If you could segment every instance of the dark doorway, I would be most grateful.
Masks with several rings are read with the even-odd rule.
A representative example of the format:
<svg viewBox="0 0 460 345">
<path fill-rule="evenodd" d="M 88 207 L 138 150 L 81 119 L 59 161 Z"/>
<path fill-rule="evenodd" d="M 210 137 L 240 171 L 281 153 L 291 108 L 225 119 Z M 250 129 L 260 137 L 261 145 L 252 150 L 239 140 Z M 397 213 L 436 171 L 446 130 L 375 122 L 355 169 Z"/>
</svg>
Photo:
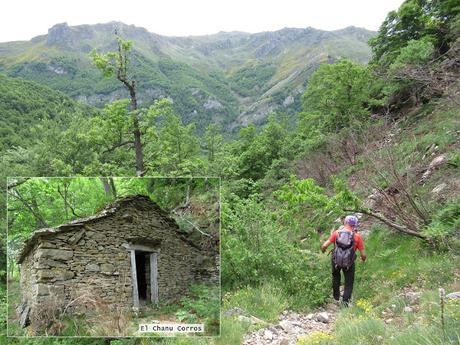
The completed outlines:
<svg viewBox="0 0 460 345">
<path fill-rule="evenodd" d="M 147 298 L 147 288 L 146 265 L 146 257 L 147 257 L 146 253 L 142 252 L 136 252 L 135 254 L 136 262 L 136 266 L 137 280 L 138 290 L 139 300 L 146 300 Z"/>
</svg>

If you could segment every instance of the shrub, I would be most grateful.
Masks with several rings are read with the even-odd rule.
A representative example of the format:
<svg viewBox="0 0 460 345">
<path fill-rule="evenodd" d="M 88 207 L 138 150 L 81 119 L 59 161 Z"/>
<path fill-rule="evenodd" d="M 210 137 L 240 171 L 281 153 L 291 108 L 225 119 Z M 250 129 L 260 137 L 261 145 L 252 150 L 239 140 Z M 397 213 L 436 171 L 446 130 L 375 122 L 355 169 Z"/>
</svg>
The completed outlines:
<svg viewBox="0 0 460 345">
<path fill-rule="evenodd" d="M 460 247 L 460 243 L 456 236 L 456 235 L 460 234 L 460 198 L 459 198 L 446 204 L 436 213 L 431 222 L 425 229 L 424 233 L 432 239 L 437 246 L 446 247 Z"/>
<path fill-rule="evenodd" d="M 235 201 L 232 210 L 227 203 L 222 203 L 222 281 L 224 289 L 230 289 L 245 286 L 258 286 L 266 281 L 274 282 L 285 290 L 286 295 L 297 296 L 292 298 L 293 303 L 298 307 L 322 303 L 326 298 L 326 273 L 323 267 L 323 261 L 313 254 L 308 252 L 303 252 L 290 239 L 288 229 L 284 228 L 282 221 L 255 198 L 255 196 L 248 199 Z"/>
</svg>

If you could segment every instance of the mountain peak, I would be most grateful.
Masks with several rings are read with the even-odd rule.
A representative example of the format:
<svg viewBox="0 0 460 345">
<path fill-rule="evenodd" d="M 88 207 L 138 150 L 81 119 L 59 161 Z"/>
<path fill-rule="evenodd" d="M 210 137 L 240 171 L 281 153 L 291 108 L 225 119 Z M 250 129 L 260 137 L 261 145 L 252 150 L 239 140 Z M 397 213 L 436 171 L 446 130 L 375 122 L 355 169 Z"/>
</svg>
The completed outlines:
<svg viewBox="0 0 460 345">
<path fill-rule="evenodd" d="M 93 32 L 90 25 L 70 26 L 65 22 L 54 25 L 48 30 L 47 41 L 47 45 L 52 45 L 65 46 L 69 47 L 81 40 L 84 39 L 92 38 Z"/>
</svg>

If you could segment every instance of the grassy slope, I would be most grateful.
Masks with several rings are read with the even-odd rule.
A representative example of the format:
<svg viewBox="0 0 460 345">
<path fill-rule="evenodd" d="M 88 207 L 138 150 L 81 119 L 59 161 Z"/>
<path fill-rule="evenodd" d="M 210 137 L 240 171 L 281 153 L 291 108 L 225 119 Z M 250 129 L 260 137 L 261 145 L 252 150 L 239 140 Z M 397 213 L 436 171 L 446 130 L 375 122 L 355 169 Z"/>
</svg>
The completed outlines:
<svg viewBox="0 0 460 345">
<path fill-rule="evenodd" d="M 459 242 L 453 238 L 448 246 L 441 250 L 437 250 L 417 239 L 390 233 L 383 227 L 377 226 L 366 243 L 370 259 L 365 265 L 359 265 L 354 293 L 355 301 L 362 299 L 352 309 L 342 311 L 336 326 L 335 340 L 321 342 L 328 344 L 460 344 L 460 311 L 459 304 L 452 301 L 446 304 L 445 317 L 445 335 L 441 326 L 441 310 L 438 288 L 444 288 L 447 293 L 460 290 Z M 456 200 L 460 197 L 458 160 L 460 121 L 460 112 L 454 102 L 449 98 L 435 100 L 417 109 L 410 111 L 397 125 L 400 131 L 395 137 L 392 147 L 397 163 L 402 166 L 409 162 L 416 162 L 421 166 L 427 166 L 434 157 L 444 154 L 448 157 L 448 163 L 433 173 L 430 179 L 422 186 L 413 186 L 416 192 L 423 196 L 431 210 L 441 210 L 449 200 Z M 404 312 L 404 307 L 410 304 L 403 292 L 408 290 L 421 292 L 421 301 L 413 306 L 413 312 Z M 442 199 L 435 199 L 431 190 L 442 183 L 449 185 Z M 450 229 L 458 234 L 459 229 Z"/>
</svg>

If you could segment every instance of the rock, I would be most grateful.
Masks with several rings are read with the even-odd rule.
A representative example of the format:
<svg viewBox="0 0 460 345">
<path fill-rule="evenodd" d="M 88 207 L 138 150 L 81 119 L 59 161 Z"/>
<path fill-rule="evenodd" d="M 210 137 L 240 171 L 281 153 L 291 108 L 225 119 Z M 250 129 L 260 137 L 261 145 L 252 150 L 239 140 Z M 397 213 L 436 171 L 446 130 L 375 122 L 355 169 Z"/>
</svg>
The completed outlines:
<svg viewBox="0 0 460 345">
<path fill-rule="evenodd" d="M 380 204 L 383 199 L 383 194 L 379 191 L 377 189 L 373 189 L 371 194 L 365 199 L 364 203 L 368 208 L 373 209 Z"/>
<path fill-rule="evenodd" d="M 83 229 L 75 233 L 71 238 L 70 236 L 69 243 L 71 244 L 75 244 L 79 242 L 82 237 L 83 237 L 85 233 L 85 229 Z"/>
<path fill-rule="evenodd" d="M 39 282 L 44 281 L 45 281 L 68 280 L 74 277 L 75 274 L 71 271 L 58 268 L 55 268 L 51 269 L 43 269 L 39 270 L 37 275 L 37 279 Z"/>
<path fill-rule="evenodd" d="M 423 174 L 421 178 L 418 182 L 419 184 L 423 184 L 426 180 L 430 178 L 434 170 L 435 170 L 447 162 L 447 158 L 445 154 L 443 154 L 434 158 L 430 163 L 428 167 L 424 173 Z"/>
<path fill-rule="evenodd" d="M 74 272 L 68 270 L 60 269 L 53 269 L 54 277 L 57 280 L 68 280 L 74 277 L 75 276 Z"/>
<path fill-rule="evenodd" d="M 19 319 L 19 325 L 23 328 L 27 326 L 30 322 L 29 318 L 30 308 L 29 306 L 25 306 L 25 307 L 22 312 Z"/>
<path fill-rule="evenodd" d="M 44 296 L 52 294 L 52 295 L 59 296 L 63 296 L 64 294 L 64 286 L 60 285 L 53 284 L 47 285 L 49 284 L 37 284 L 37 288 L 36 293 L 37 291 L 37 296 Z"/>
<path fill-rule="evenodd" d="M 34 262 L 34 267 L 38 269 L 47 269 L 51 267 L 67 268 L 68 266 L 69 265 L 61 261 L 57 261 L 48 259 L 42 259 Z"/>
<path fill-rule="evenodd" d="M 280 345 L 289 345 L 289 339 L 285 338 L 282 338 L 279 344 Z"/>
<path fill-rule="evenodd" d="M 437 168 L 446 163 L 447 159 L 445 154 L 442 154 L 442 155 L 435 157 L 430 163 L 428 168 L 431 170 L 433 170 Z"/>
<path fill-rule="evenodd" d="M 238 307 L 234 307 L 226 311 L 222 314 L 224 317 L 230 317 L 236 315 L 241 315 L 245 314 L 243 310 L 242 309 Z"/>
<path fill-rule="evenodd" d="M 405 306 L 407 307 L 404 307 L 403 312 L 407 313 L 411 313 L 413 312 L 413 308 L 409 306 Z"/>
<path fill-rule="evenodd" d="M 256 317 L 251 315 L 249 316 L 242 315 L 238 315 L 238 320 L 244 322 L 252 324 L 258 324 L 265 325 L 268 324 L 264 321 Z M 231 316 L 235 315 L 237 314 L 228 313 L 227 315 Z M 237 309 L 241 310 L 240 308 Z"/>
<path fill-rule="evenodd" d="M 73 251 L 69 250 L 55 249 L 41 249 L 39 252 L 39 258 L 47 258 L 51 259 L 56 260 L 66 261 L 73 257 Z"/>
<path fill-rule="evenodd" d="M 320 312 L 322 313 L 318 313 L 316 317 L 316 320 L 323 323 L 329 323 L 330 321 L 330 317 L 328 313 L 326 312 Z"/>
<path fill-rule="evenodd" d="M 18 316 L 19 318 L 20 316 L 24 310 L 26 306 L 25 303 L 23 303 L 19 304 L 16 308 L 16 312 Z"/>
<path fill-rule="evenodd" d="M 203 105 L 203 107 L 207 110 L 215 109 L 219 109 L 223 107 L 221 103 L 215 99 L 209 98 Z"/>
<path fill-rule="evenodd" d="M 394 319 L 390 318 L 383 321 L 388 324 L 388 323 L 392 323 L 394 321 L 392 320 Z"/>
<path fill-rule="evenodd" d="M 95 272 L 101 271 L 100 270 L 100 268 L 98 264 L 94 264 L 90 263 L 91 264 L 87 264 L 85 268 L 86 271 Z"/>
<path fill-rule="evenodd" d="M 37 284 L 37 295 L 49 295 L 50 291 L 50 286 L 46 284 Z"/>
<path fill-rule="evenodd" d="M 418 182 L 420 184 L 424 183 L 431 175 L 432 174 L 432 170 L 428 169 L 429 170 L 426 170 L 423 174 L 421 178 Z"/>
<path fill-rule="evenodd" d="M 409 292 L 405 294 L 405 296 L 408 301 L 410 305 L 418 304 L 419 300 L 420 300 L 421 294 L 420 292 Z"/>
<path fill-rule="evenodd" d="M 306 317 L 308 320 L 312 320 L 314 318 L 314 314 L 311 313 L 306 316 Z"/>
<path fill-rule="evenodd" d="M 251 319 L 248 317 L 243 315 L 239 315 L 238 318 L 238 320 L 246 323 L 251 323 Z"/>
<path fill-rule="evenodd" d="M 283 106 L 286 107 L 287 107 L 292 104 L 294 103 L 294 97 L 292 95 L 288 95 L 290 96 L 287 96 L 283 102 Z"/>
<path fill-rule="evenodd" d="M 101 273 L 107 274 L 111 274 L 114 270 L 114 266 L 111 264 L 105 263 L 100 265 L 100 269 Z"/>
<path fill-rule="evenodd" d="M 279 324 L 283 330 L 287 333 L 293 332 L 292 331 L 293 326 L 291 322 L 286 320 L 284 320 L 279 323 Z"/>
<path fill-rule="evenodd" d="M 446 298 L 449 299 L 460 299 L 460 292 L 452 292 L 454 293 L 450 293 L 446 295 Z"/>
<path fill-rule="evenodd" d="M 442 183 L 438 185 L 431 191 L 432 194 L 437 195 L 438 195 L 446 189 L 447 185 L 446 183 Z"/>
<path fill-rule="evenodd" d="M 269 331 L 271 330 L 266 329 L 263 334 L 263 337 L 268 340 L 272 340 L 273 338 L 273 332 Z"/>
</svg>

